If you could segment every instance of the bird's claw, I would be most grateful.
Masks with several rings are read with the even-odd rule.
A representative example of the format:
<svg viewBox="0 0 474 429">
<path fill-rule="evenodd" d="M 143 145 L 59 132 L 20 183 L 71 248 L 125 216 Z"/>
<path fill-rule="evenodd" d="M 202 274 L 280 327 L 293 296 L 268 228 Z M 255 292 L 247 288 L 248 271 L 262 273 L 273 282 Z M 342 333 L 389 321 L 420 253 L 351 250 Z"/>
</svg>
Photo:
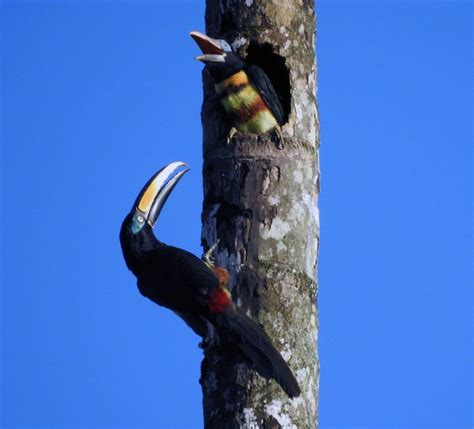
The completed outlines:
<svg viewBox="0 0 474 429">
<path fill-rule="evenodd" d="M 215 260 L 212 254 L 214 254 L 213 253 L 217 247 L 221 239 L 217 239 L 215 243 L 213 243 L 211 247 L 203 254 L 202 259 L 206 266 L 208 266 L 211 270 L 214 269 L 215 265 Z"/>
<path fill-rule="evenodd" d="M 232 127 L 230 131 L 229 132 L 227 139 L 227 145 L 230 145 L 231 141 L 233 137 L 238 131 L 235 127 Z"/>
<path fill-rule="evenodd" d="M 281 129 L 279 126 L 275 128 L 275 132 L 278 138 L 276 145 L 277 149 L 282 150 L 284 147 L 284 140 Z"/>
<path fill-rule="evenodd" d="M 212 325 L 208 322 L 208 330 L 206 336 L 202 338 L 201 342 L 197 346 L 203 350 L 205 350 L 212 347 L 218 343 L 218 336 L 215 331 Z"/>
</svg>

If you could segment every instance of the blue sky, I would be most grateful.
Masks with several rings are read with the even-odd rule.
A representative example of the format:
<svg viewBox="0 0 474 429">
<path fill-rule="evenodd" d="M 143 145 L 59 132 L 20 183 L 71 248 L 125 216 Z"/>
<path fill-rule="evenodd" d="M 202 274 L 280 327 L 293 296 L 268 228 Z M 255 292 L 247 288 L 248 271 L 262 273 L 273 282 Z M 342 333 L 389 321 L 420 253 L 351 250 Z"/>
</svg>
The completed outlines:
<svg viewBox="0 0 474 429">
<path fill-rule="evenodd" d="M 2 101 L 1 174 L 2 195 L 1 338 L 1 425 L 6 428 L 119 427 L 201 428 L 201 391 L 198 383 L 201 354 L 196 336 L 175 315 L 142 298 L 124 264 L 118 242 L 119 227 L 141 186 L 156 169 L 173 160 L 185 160 L 193 167 L 177 187 L 160 218 L 157 232 L 162 240 L 200 254 L 200 213 L 202 200 L 200 107 L 201 103 L 201 66 L 192 59 L 198 51 L 187 32 L 203 28 L 204 2 L 41 2 L 5 1 L 2 6 Z M 472 428 L 472 235 L 472 4 L 465 2 L 406 1 L 400 2 L 325 2 L 318 3 L 319 102 L 321 121 L 321 242 L 319 282 L 321 384 L 320 427 Z"/>
</svg>

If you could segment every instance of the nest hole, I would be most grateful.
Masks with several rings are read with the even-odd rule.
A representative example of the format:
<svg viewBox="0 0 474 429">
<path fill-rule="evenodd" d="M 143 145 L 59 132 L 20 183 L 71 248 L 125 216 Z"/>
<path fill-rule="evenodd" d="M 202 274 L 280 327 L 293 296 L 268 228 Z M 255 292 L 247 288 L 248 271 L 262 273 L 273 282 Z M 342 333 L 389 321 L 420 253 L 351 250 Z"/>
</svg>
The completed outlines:
<svg viewBox="0 0 474 429">
<path fill-rule="evenodd" d="M 261 68 L 268 76 L 279 98 L 283 108 L 283 125 L 287 123 L 291 110 L 291 93 L 289 69 L 286 63 L 286 59 L 282 56 L 274 52 L 273 46 L 269 43 L 259 44 L 252 40 L 247 49 L 245 61 L 248 65 L 255 65 Z"/>
</svg>

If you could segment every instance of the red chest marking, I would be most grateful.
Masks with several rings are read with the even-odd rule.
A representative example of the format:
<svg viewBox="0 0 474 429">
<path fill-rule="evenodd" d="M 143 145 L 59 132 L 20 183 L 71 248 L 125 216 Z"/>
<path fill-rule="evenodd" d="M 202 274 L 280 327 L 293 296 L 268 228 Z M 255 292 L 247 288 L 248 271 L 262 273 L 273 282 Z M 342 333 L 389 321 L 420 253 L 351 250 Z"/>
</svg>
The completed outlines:
<svg viewBox="0 0 474 429">
<path fill-rule="evenodd" d="M 210 312 L 223 312 L 231 302 L 231 297 L 230 292 L 226 289 L 222 287 L 218 287 L 212 291 L 209 297 L 208 304 L 208 308 Z"/>
</svg>

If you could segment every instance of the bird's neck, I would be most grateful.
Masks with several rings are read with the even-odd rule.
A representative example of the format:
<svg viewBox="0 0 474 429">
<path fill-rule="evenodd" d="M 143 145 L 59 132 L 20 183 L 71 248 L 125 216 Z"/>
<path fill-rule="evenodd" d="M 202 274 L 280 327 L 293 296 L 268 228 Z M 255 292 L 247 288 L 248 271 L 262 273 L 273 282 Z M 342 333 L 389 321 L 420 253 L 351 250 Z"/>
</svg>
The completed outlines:
<svg viewBox="0 0 474 429">
<path fill-rule="evenodd" d="M 211 70 L 211 75 L 213 76 L 215 83 L 219 83 L 227 79 L 240 72 L 246 73 L 244 71 L 244 64 L 242 63 L 243 64 L 237 63 L 239 64 L 233 64 L 228 66 L 223 69 L 218 68 L 218 69 Z"/>
<path fill-rule="evenodd" d="M 164 246 L 164 243 L 160 242 L 155 236 L 152 229 L 149 225 L 145 225 L 138 233 L 134 234 L 131 231 L 130 225 L 125 222 L 120 235 L 121 244 L 125 261 L 130 270 L 134 272 L 137 270 L 139 262 L 143 254 L 159 247 Z"/>
</svg>

